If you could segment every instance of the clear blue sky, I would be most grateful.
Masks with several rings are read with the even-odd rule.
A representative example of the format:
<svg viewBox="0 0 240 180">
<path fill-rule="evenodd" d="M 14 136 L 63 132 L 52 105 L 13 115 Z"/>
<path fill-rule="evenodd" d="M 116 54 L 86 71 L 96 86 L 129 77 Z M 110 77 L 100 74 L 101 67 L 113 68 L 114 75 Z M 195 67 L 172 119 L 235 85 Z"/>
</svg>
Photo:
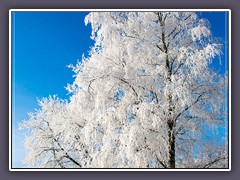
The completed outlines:
<svg viewBox="0 0 240 180">
<path fill-rule="evenodd" d="M 23 167 L 21 162 L 24 158 L 23 135 L 21 131 L 17 130 L 17 123 L 28 118 L 27 112 L 33 112 L 34 108 L 38 108 L 36 98 L 46 97 L 57 93 L 60 98 L 67 98 L 67 92 L 64 88 L 67 84 L 73 82 L 73 73 L 70 68 L 65 67 L 70 64 L 76 64 L 77 60 L 81 59 L 83 52 L 86 56 L 90 48 L 89 47 L 93 45 L 93 41 L 90 39 L 91 31 L 90 25 L 86 26 L 84 24 L 84 18 L 87 13 L 83 12 L 14 12 L 12 15 L 12 90 L 12 105 L 13 109 L 12 116 L 12 136 L 13 140 L 12 144 L 13 160 L 13 167 Z M 227 13 L 219 12 L 207 12 L 199 14 L 202 17 L 207 18 L 210 22 L 213 36 L 222 38 L 223 42 L 227 42 L 227 29 L 226 25 Z M 217 60 L 213 65 L 213 69 L 219 69 L 222 74 L 226 71 L 227 55 L 227 49 L 224 45 L 223 50 L 224 55 L 221 57 L 223 62 L 222 66 L 218 66 Z"/>
</svg>

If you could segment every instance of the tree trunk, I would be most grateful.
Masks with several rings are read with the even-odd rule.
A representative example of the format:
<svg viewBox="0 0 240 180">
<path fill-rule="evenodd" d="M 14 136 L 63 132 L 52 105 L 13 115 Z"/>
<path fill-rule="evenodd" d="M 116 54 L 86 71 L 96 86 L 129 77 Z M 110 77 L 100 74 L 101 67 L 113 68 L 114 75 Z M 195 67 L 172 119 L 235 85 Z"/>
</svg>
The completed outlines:
<svg viewBox="0 0 240 180">
<path fill-rule="evenodd" d="M 170 61 L 168 55 L 168 46 L 165 41 L 165 31 L 164 27 L 165 25 L 165 21 L 166 17 L 164 18 L 163 18 L 161 13 L 158 13 L 158 20 L 159 20 L 162 31 L 161 37 L 162 43 L 160 50 L 162 50 L 165 54 L 166 52 L 166 61 L 165 59 L 166 65 L 165 65 L 167 72 L 167 85 L 169 89 L 168 90 L 167 98 L 168 104 L 168 117 L 167 121 L 168 129 L 168 163 L 167 168 L 175 168 L 175 135 L 173 131 L 175 124 L 174 126 L 173 114 L 174 106 L 172 100 L 172 90 L 171 86 L 172 82 L 171 80 L 172 72 L 172 66 L 170 63 Z"/>
<path fill-rule="evenodd" d="M 169 60 L 167 55 L 166 62 L 166 67 L 168 71 L 167 80 L 167 84 L 169 89 L 168 90 L 167 100 L 169 105 L 168 110 L 168 117 L 167 121 L 168 129 L 168 168 L 175 168 L 175 138 L 174 129 L 175 123 L 173 119 L 173 114 L 174 108 L 172 96 L 172 91 L 171 82 L 172 84 L 171 78 L 172 74 L 172 70 L 169 64 Z"/>
<path fill-rule="evenodd" d="M 169 116 L 167 121 L 168 131 L 168 168 L 175 168 L 175 139 L 174 128 L 175 124 L 173 118 L 173 112 L 174 106 L 172 100 L 172 96 L 171 94 L 172 92 L 171 89 L 168 95 L 168 101 L 169 105 L 168 112 Z M 168 83 L 171 84 L 171 79 L 168 79 Z"/>
<path fill-rule="evenodd" d="M 168 168 L 175 168 L 175 136 L 173 132 L 173 122 L 170 120 L 168 123 L 168 138 L 169 136 L 168 145 Z"/>
</svg>

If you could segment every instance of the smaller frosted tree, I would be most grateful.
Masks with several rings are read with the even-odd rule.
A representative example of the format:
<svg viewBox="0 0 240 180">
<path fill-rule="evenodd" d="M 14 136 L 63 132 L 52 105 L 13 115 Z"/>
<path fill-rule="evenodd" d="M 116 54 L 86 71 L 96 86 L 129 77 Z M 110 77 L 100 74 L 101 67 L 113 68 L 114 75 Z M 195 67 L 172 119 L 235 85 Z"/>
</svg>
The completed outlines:
<svg viewBox="0 0 240 180">
<path fill-rule="evenodd" d="M 30 120 L 24 122 L 20 125 L 20 129 L 27 129 L 27 137 L 25 141 L 25 147 L 28 153 L 24 163 L 34 166 L 32 167 L 57 168 L 78 168 L 82 167 L 83 162 L 79 163 L 79 156 L 87 156 L 87 150 L 82 142 L 83 141 L 79 141 L 80 137 L 79 134 L 83 126 L 82 122 L 78 120 L 76 122 L 76 114 L 68 109 L 66 101 L 60 99 L 55 96 L 47 98 L 43 98 L 39 103 L 41 110 L 39 110 L 34 113 L 29 113 Z"/>
<path fill-rule="evenodd" d="M 192 12 L 93 12 L 86 16 L 85 23 L 90 23 L 92 27 L 92 37 L 95 41 L 95 45 L 91 49 L 89 58 L 84 58 L 75 66 L 71 66 L 76 74 L 74 83 L 66 88 L 72 95 L 68 103 L 57 98 L 44 99 L 41 103 L 42 110 L 31 115 L 29 121 L 25 121 L 22 126 L 32 131 L 25 142 L 29 152 L 27 158 L 28 162 L 39 162 L 41 166 L 60 167 L 135 168 L 198 168 L 227 167 L 227 147 L 219 144 L 219 136 L 207 136 L 211 129 L 213 132 L 225 123 L 224 105 L 225 101 L 226 81 L 225 77 L 212 70 L 210 66 L 215 57 L 221 55 L 221 45 L 213 38 L 207 20 L 199 19 L 196 13 Z M 50 148 L 55 150 L 45 150 L 44 147 Z M 46 129 L 42 132 L 39 127 Z M 43 146 L 42 141 L 48 143 Z M 34 140 L 37 136 L 40 140 Z"/>
</svg>

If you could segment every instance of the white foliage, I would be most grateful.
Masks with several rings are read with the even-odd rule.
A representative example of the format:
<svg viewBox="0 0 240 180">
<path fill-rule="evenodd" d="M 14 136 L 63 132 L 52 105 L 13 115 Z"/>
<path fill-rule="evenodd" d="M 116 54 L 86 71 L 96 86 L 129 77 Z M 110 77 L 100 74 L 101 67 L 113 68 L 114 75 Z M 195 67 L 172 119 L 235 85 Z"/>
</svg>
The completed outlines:
<svg viewBox="0 0 240 180">
<path fill-rule="evenodd" d="M 91 50 L 89 58 L 84 58 L 74 66 L 70 66 L 75 73 L 75 80 L 72 85 L 67 85 L 67 90 L 72 94 L 69 102 L 61 100 L 54 96 L 39 101 L 40 110 L 30 114 L 29 119 L 21 124 L 22 128 L 30 130 L 25 142 L 25 146 L 28 151 L 26 162 L 37 167 L 64 167 L 77 168 L 81 167 L 114 168 L 140 168 L 153 167 L 162 168 L 168 165 L 169 128 L 168 123 L 170 119 L 175 124 L 171 132 L 176 137 L 176 167 L 203 167 L 205 162 L 206 167 L 213 167 L 206 156 L 208 152 L 208 143 L 202 143 L 208 127 L 218 127 L 224 119 L 223 110 L 225 87 L 223 77 L 212 71 L 209 67 L 215 56 L 221 55 L 220 44 L 210 39 L 211 32 L 205 20 L 198 18 L 196 13 L 188 12 L 92 12 L 85 17 L 85 24 L 92 24 L 92 34 L 91 38 L 95 40 L 95 45 Z M 205 155 L 197 158 L 195 146 L 200 144 L 197 149 Z M 218 167 L 222 166 L 218 160 Z M 226 167 L 226 160 L 222 164 Z M 216 159 L 221 157 L 215 154 Z"/>
</svg>

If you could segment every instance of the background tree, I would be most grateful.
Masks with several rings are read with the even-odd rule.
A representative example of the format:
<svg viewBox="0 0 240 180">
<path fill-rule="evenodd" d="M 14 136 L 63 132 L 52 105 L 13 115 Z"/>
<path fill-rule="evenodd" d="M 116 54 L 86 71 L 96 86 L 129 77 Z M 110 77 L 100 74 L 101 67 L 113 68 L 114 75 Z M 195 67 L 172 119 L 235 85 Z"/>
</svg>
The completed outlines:
<svg viewBox="0 0 240 180">
<path fill-rule="evenodd" d="M 224 103 L 225 105 L 226 78 L 209 68 L 212 60 L 221 55 L 221 45 L 212 37 L 207 20 L 199 19 L 195 12 L 93 12 L 86 15 L 85 24 L 91 23 L 92 29 L 92 39 L 96 41 L 87 58 L 83 57 L 81 62 L 74 66 L 70 65 L 76 74 L 74 84 L 66 86 L 71 95 L 70 102 L 62 101 L 56 98 L 44 99 L 41 104 L 43 109 L 30 116 L 30 120 L 24 122 L 22 126 L 30 130 L 30 134 L 26 140 L 26 146 L 29 152 L 27 158 L 28 162 L 39 162 L 38 166 L 65 167 L 85 167 L 126 168 L 130 167 L 139 168 L 198 168 L 227 167 L 228 162 L 227 155 L 227 144 L 221 145 L 218 135 L 208 135 L 211 130 L 215 132 L 221 125 L 225 125 Z M 39 129 L 44 127 L 44 131 Z"/>
</svg>

